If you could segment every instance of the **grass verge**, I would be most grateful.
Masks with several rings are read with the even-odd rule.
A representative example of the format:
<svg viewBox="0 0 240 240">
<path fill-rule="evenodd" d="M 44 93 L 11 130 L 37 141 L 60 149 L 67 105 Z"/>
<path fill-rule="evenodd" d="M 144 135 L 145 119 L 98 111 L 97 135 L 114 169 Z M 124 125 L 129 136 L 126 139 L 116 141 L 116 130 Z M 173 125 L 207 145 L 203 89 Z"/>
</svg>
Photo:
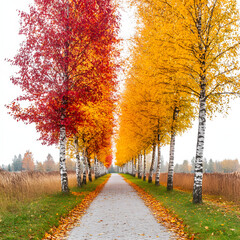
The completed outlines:
<svg viewBox="0 0 240 240">
<path fill-rule="evenodd" d="M 81 203 L 85 196 L 89 193 L 93 191 L 110 176 L 106 175 L 98 179 L 85 185 L 81 188 L 72 188 L 71 191 L 75 194 L 65 194 L 59 193 L 40 198 L 37 200 L 30 203 L 25 204 L 19 203 L 16 207 L 11 209 L 11 211 L 0 211 L 0 239 L 6 240 L 10 239 L 14 240 L 19 239 L 42 239 L 45 233 L 54 226 L 58 226 L 60 218 L 65 216 L 76 206 Z"/>
<path fill-rule="evenodd" d="M 154 184 L 150 184 L 141 180 L 142 179 L 135 178 L 129 175 L 123 174 L 124 177 L 140 187 L 141 188 L 162 203 L 163 206 L 169 210 L 171 214 L 175 215 L 179 218 L 182 219 L 185 226 L 185 231 L 188 232 L 189 236 L 194 235 L 196 239 L 200 239 L 229 240 L 240 240 L 240 216 L 236 212 L 228 210 L 212 204 L 206 203 L 195 205 L 192 202 L 192 195 L 189 193 L 176 190 L 170 191 L 170 192 L 166 190 L 166 187 L 161 186 L 157 186 Z"/>
</svg>

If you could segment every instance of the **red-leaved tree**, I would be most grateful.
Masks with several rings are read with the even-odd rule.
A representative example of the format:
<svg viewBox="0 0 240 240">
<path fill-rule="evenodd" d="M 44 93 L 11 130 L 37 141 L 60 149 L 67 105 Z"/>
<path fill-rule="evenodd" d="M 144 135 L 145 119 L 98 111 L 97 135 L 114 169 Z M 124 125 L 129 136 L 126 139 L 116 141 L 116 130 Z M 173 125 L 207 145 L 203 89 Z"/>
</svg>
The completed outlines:
<svg viewBox="0 0 240 240">
<path fill-rule="evenodd" d="M 81 125 L 87 116 L 81 107 L 90 102 L 94 103 L 99 101 L 99 96 L 102 96 L 107 84 L 108 89 L 114 88 L 116 75 L 115 71 L 117 66 L 113 61 L 113 57 L 116 56 L 113 45 L 117 42 L 118 22 L 115 6 L 108 0 L 35 0 L 34 5 L 30 7 L 30 13 L 20 12 L 21 24 L 20 34 L 26 35 L 26 38 L 14 59 L 11 61 L 12 65 L 18 66 L 19 70 L 17 75 L 11 78 L 12 82 L 22 88 L 23 94 L 15 100 L 8 106 L 12 114 L 17 120 L 21 120 L 27 123 L 36 123 L 36 130 L 40 132 L 43 143 L 48 145 L 60 143 L 60 169 L 62 192 L 68 192 L 68 183 L 65 159 L 65 148 L 66 138 L 76 134 L 77 130 L 76 126 Z"/>
</svg>

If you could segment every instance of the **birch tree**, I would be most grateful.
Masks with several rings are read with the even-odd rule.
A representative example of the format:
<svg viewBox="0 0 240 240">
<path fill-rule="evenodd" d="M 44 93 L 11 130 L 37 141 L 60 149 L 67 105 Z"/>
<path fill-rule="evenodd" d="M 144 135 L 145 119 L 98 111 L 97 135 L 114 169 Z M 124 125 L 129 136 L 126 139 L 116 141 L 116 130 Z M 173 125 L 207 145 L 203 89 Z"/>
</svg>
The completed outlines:
<svg viewBox="0 0 240 240">
<path fill-rule="evenodd" d="M 60 148 L 60 156 L 59 161 L 62 192 L 69 192 L 66 164 L 66 143 L 68 137 L 72 137 L 77 131 L 76 126 L 82 123 L 81 106 L 88 102 L 96 102 L 101 95 L 106 86 L 115 85 L 116 79 L 116 70 L 117 66 L 113 60 L 113 57 L 116 53 L 114 45 L 117 41 L 118 23 L 118 19 L 115 8 L 110 1 L 99 1 L 59 0 L 61 1 L 49 0 L 41 1 L 35 0 L 33 6 L 31 6 L 29 13 L 21 12 L 20 15 L 22 21 L 21 24 L 20 34 L 26 35 L 26 40 L 21 46 L 20 50 L 11 63 L 21 68 L 16 75 L 11 79 L 14 84 L 20 86 L 23 91 L 23 95 L 17 98 L 9 107 L 13 116 L 18 120 L 22 120 L 27 123 L 35 123 L 37 130 L 40 134 L 44 144 L 57 144 Z M 20 104 L 24 102 L 28 104 Z"/>
<path fill-rule="evenodd" d="M 202 198 L 203 154 L 206 124 L 206 119 L 207 115 L 211 117 L 216 112 L 220 112 L 226 109 L 230 98 L 239 92 L 238 72 L 238 64 L 237 55 L 239 47 L 239 14 L 235 0 L 228 0 L 224 1 L 216 0 L 200 0 L 184 1 L 168 0 L 162 1 L 149 0 L 138 2 L 139 15 L 144 24 L 145 19 L 152 19 L 152 23 L 156 26 L 161 26 L 161 30 L 159 35 L 154 35 L 161 44 L 165 46 L 168 51 L 166 55 L 158 54 L 160 61 L 169 58 L 174 64 L 165 64 L 165 76 L 173 76 L 167 80 L 179 83 L 180 87 L 179 92 L 183 92 L 192 97 L 192 104 L 198 108 L 198 113 L 199 125 L 197 141 L 194 184 L 193 199 L 193 203 L 202 203 Z M 149 43 L 149 49 L 157 47 Z M 149 41 L 152 36 L 152 31 L 149 31 Z M 175 76 L 171 75 L 175 71 Z"/>
</svg>

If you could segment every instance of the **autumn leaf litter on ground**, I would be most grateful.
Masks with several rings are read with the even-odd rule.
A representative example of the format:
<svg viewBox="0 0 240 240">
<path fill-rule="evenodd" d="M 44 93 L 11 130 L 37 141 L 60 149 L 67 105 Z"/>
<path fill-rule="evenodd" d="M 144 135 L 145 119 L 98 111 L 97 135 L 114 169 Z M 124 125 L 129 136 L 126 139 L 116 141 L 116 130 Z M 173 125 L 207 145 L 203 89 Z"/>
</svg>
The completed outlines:
<svg viewBox="0 0 240 240">
<path fill-rule="evenodd" d="M 182 220 L 173 215 L 170 211 L 162 206 L 161 203 L 152 196 L 146 192 L 138 186 L 127 179 L 123 176 L 124 180 L 136 190 L 138 194 L 144 202 L 146 205 L 151 211 L 158 222 L 162 224 L 171 231 L 175 233 L 178 237 L 179 240 L 184 239 L 189 239 L 188 234 L 184 231 L 184 227 L 185 227 Z M 194 235 L 193 234 L 190 238 L 190 239 L 194 239 Z"/>
<path fill-rule="evenodd" d="M 110 175 L 109 177 L 92 192 L 82 192 L 78 193 L 76 192 L 72 192 L 70 193 L 76 196 L 78 196 L 86 195 L 86 196 L 82 201 L 82 202 L 69 212 L 69 214 L 65 217 L 60 219 L 58 227 L 54 227 L 50 229 L 51 230 L 47 232 L 42 240 L 50 240 L 48 239 L 61 240 L 66 239 L 67 235 L 68 232 L 79 223 L 80 218 L 84 215 L 91 203 L 99 193 L 102 189 L 109 179 Z"/>
</svg>

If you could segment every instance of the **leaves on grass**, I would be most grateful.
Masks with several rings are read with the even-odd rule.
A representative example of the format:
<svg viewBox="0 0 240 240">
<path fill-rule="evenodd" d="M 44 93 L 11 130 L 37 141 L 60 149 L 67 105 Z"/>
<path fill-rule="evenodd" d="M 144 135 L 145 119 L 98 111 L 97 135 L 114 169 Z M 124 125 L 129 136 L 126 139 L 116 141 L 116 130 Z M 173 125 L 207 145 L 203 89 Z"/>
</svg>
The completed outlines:
<svg viewBox="0 0 240 240">
<path fill-rule="evenodd" d="M 82 202 L 69 212 L 69 214 L 65 217 L 61 217 L 60 222 L 59 220 L 59 225 L 60 226 L 51 228 L 49 232 L 47 232 L 42 240 L 50 240 L 48 239 L 61 240 L 66 239 L 66 233 L 70 231 L 79 221 L 80 219 L 85 213 L 87 209 L 96 196 L 97 196 L 104 186 L 108 180 L 110 176 L 92 192 L 82 193 L 72 192 L 73 195 L 78 196 L 86 195 L 86 196 L 82 201 Z"/>
<path fill-rule="evenodd" d="M 85 196 L 90 193 L 88 192 L 72 192 L 70 193 L 76 196 Z"/>
<path fill-rule="evenodd" d="M 160 202 L 141 188 L 124 177 L 124 180 L 129 184 L 137 191 L 138 195 L 142 198 L 145 203 L 147 207 L 149 207 L 157 221 L 173 232 L 177 235 L 177 239 L 189 239 L 188 235 L 187 234 L 184 230 L 185 225 L 184 225 L 182 220 L 173 215 L 169 210 L 162 206 Z M 192 235 L 190 239 L 194 239 L 194 235 Z"/>
</svg>

